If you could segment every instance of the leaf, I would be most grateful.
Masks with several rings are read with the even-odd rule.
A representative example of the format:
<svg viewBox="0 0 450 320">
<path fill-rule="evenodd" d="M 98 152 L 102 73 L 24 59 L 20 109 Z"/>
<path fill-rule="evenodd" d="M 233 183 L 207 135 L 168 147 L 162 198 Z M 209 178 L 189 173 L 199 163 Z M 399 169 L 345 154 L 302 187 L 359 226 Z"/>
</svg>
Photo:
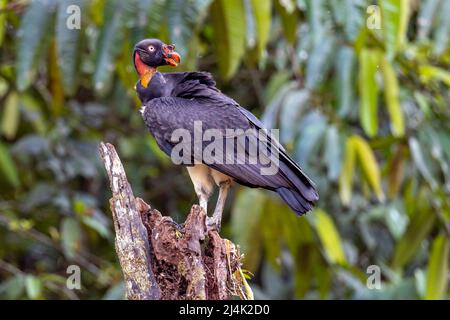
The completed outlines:
<svg viewBox="0 0 450 320">
<path fill-rule="evenodd" d="M 243 0 L 245 8 L 246 22 L 246 47 L 250 49 L 249 61 L 253 64 L 257 61 L 259 57 L 259 53 L 256 46 L 257 37 L 256 24 L 256 19 L 254 16 L 254 12 L 252 0 Z"/>
<path fill-rule="evenodd" d="M 405 131 L 404 118 L 401 108 L 399 100 L 399 87 L 396 75 L 391 64 L 384 56 L 381 60 L 384 79 L 384 85 L 385 101 L 388 108 L 388 112 L 390 117 L 391 125 L 391 130 L 392 134 L 396 137 L 400 137 L 404 136 Z"/>
<path fill-rule="evenodd" d="M 42 283 L 40 279 L 32 275 L 26 275 L 25 280 L 25 286 L 27 294 L 29 299 L 35 300 L 41 298 L 42 298 Z"/>
<path fill-rule="evenodd" d="M 211 0 L 192 0 L 188 1 L 182 0 L 168 0 L 166 9 L 169 14 L 167 15 L 168 29 L 170 41 L 177 45 L 177 50 L 182 57 L 187 55 L 187 50 L 197 28 L 206 15 L 208 7 L 211 4 Z"/>
<path fill-rule="evenodd" d="M 295 1 L 291 0 L 284 1 L 282 0 L 275 0 L 275 7 L 280 17 L 283 28 L 284 35 L 287 41 L 292 44 L 295 42 L 298 23 L 298 11 L 296 8 Z"/>
<path fill-rule="evenodd" d="M 32 125 L 37 133 L 43 135 L 47 132 L 48 124 L 45 119 L 42 111 L 42 107 L 37 100 L 28 94 L 23 94 L 20 98 L 20 102 L 23 107 L 25 111 L 23 115 Z"/>
<path fill-rule="evenodd" d="M 421 1 L 421 5 L 418 16 L 417 20 L 418 30 L 417 34 L 419 39 L 423 39 L 429 36 L 433 23 L 434 18 L 438 10 L 439 5 L 442 0 L 428 0 L 426 1 Z"/>
<path fill-rule="evenodd" d="M 326 119 L 323 115 L 316 111 L 313 111 L 304 117 L 302 122 L 300 126 L 302 128 L 300 137 L 297 141 L 295 148 L 295 157 L 301 165 L 306 166 L 309 160 L 313 156 L 315 151 L 318 151 L 323 141 L 323 138 L 326 130 L 327 124 Z"/>
<path fill-rule="evenodd" d="M 392 158 L 389 170 L 388 189 L 388 196 L 392 199 L 396 197 L 400 188 L 402 182 L 404 178 L 405 151 L 405 147 L 402 143 L 397 149 L 394 154 L 393 158 Z"/>
<path fill-rule="evenodd" d="M 355 102 L 354 100 L 355 94 L 354 84 L 355 80 L 355 75 L 356 59 L 354 51 L 350 48 L 346 47 L 341 47 L 337 53 L 335 60 L 335 69 L 336 74 L 335 81 L 336 93 L 338 101 L 337 103 L 339 116 L 343 117 L 349 114 L 353 107 Z"/>
<path fill-rule="evenodd" d="M 409 0 L 381 0 L 379 1 L 381 8 L 383 36 L 384 34 L 384 41 L 387 53 L 388 60 L 392 60 L 399 49 L 402 48 L 406 40 L 406 34 L 408 25 L 409 13 L 409 7 L 410 5 Z"/>
<path fill-rule="evenodd" d="M 420 92 L 419 91 L 415 91 L 414 93 L 414 97 L 420 109 L 426 117 L 429 117 L 431 113 L 431 110 L 429 102 L 426 96 Z"/>
<path fill-rule="evenodd" d="M 96 68 L 93 75 L 94 87 L 97 93 L 101 96 L 106 95 L 112 87 L 113 81 L 112 77 L 115 69 L 115 61 L 119 54 L 122 47 L 124 34 L 124 28 L 127 10 L 126 9 L 130 4 L 125 1 L 115 0 L 107 1 L 104 17 L 105 23 L 102 29 L 97 45 Z"/>
<path fill-rule="evenodd" d="M 331 292 L 330 288 L 331 288 L 333 278 L 333 274 L 332 269 L 328 268 L 325 263 L 321 262 L 319 265 L 315 265 L 314 267 L 317 280 L 317 290 L 319 294 L 320 299 L 327 299 Z"/>
<path fill-rule="evenodd" d="M 339 189 L 341 201 L 344 205 L 348 205 L 351 201 L 353 178 L 355 169 L 356 159 L 360 165 L 365 179 L 375 193 L 379 201 L 384 201 L 384 194 L 382 190 L 381 183 L 380 171 L 374 155 L 370 147 L 364 139 L 356 135 L 353 135 L 347 139 L 344 161 L 339 180 Z"/>
<path fill-rule="evenodd" d="M 160 32 L 162 27 L 164 24 L 165 15 L 166 11 L 167 0 L 152 0 L 150 6 L 150 10 L 149 10 L 151 18 L 149 19 L 148 23 L 147 34 L 152 37 L 157 37 Z"/>
<path fill-rule="evenodd" d="M 258 267 L 261 256 L 260 221 L 261 214 L 264 210 L 265 199 L 263 193 L 255 189 L 241 189 L 238 193 L 232 209 L 231 224 L 231 228 L 234 241 L 239 244 L 241 248 L 241 252 L 245 254 L 244 266 L 251 271 L 255 271 Z"/>
<path fill-rule="evenodd" d="M 69 28 L 71 20 L 68 18 L 77 13 L 77 11 L 68 10 L 75 7 L 70 6 L 77 6 L 80 10 L 80 15 L 84 7 L 85 1 L 83 0 L 60 0 L 58 5 L 56 29 L 57 61 L 58 67 L 60 68 L 62 76 L 62 83 L 64 88 L 64 92 L 70 95 L 74 94 L 77 87 L 78 73 L 78 68 L 80 60 L 81 34 L 81 29 Z"/>
<path fill-rule="evenodd" d="M 111 235 L 110 231 L 106 225 L 97 219 L 93 217 L 89 216 L 83 216 L 82 218 L 82 222 L 86 225 L 93 229 L 98 233 L 105 239 L 109 239 Z"/>
<path fill-rule="evenodd" d="M 156 141 L 152 136 L 148 136 L 146 140 L 146 143 L 151 151 L 161 164 L 166 165 L 172 164 L 172 163 L 165 153 L 160 149 Z"/>
<path fill-rule="evenodd" d="M 271 18 L 272 0 L 251 0 L 253 12 L 254 13 L 255 21 L 257 36 L 257 45 L 258 55 L 260 58 L 265 48 L 269 38 L 271 25 Z"/>
<path fill-rule="evenodd" d="M 450 72 L 447 71 L 443 69 L 429 65 L 423 65 L 419 66 L 419 72 L 421 80 L 426 84 L 432 79 L 435 79 L 443 82 L 448 86 L 450 86 Z"/>
<path fill-rule="evenodd" d="M 3 175 L 9 183 L 12 186 L 16 188 L 20 186 L 20 182 L 17 168 L 15 164 L 15 163 L 11 157 L 8 147 L 1 143 L 0 144 L 0 170 L 3 171 Z"/>
<path fill-rule="evenodd" d="M 414 276 L 416 285 L 416 289 L 419 296 L 419 297 L 423 298 L 425 296 L 426 284 L 426 272 L 423 272 L 425 271 L 421 269 L 417 269 L 414 273 Z"/>
<path fill-rule="evenodd" d="M 344 0 L 344 17 L 345 33 L 348 40 L 354 41 L 357 36 L 359 31 L 365 22 L 364 15 L 361 14 L 360 6 L 362 6 L 361 1 L 357 0 Z M 339 3 L 339 1 L 333 1 L 333 2 Z"/>
<path fill-rule="evenodd" d="M 432 210 L 428 205 L 428 199 L 423 195 L 419 195 L 419 199 L 417 199 L 418 206 L 411 218 L 410 222 L 404 235 L 397 243 L 394 253 L 392 264 L 393 269 L 398 269 L 402 267 L 412 259 L 423 241 L 431 230 L 434 224 L 435 216 L 431 211 Z"/>
<path fill-rule="evenodd" d="M 407 216 L 402 208 L 394 203 L 394 204 L 388 206 L 385 210 L 384 214 L 385 218 L 385 222 L 389 230 L 392 235 L 396 240 L 400 239 L 406 229 L 407 224 L 409 220 Z"/>
<path fill-rule="evenodd" d="M 1 77 L 0 78 L 0 98 L 4 98 L 3 97 L 8 91 L 9 85 L 7 81 Z"/>
<path fill-rule="evenodd" d="M 125 283 L 122 281 L 121 281 L 108 289 L 104 296 L 103 295 L 102 300 L 124 300 L 125 298 L 125 294 L 126 290 L 125 287 Z"/>
<path fill-rule="evenodd" d="M 61 228 L 61 237 L 63 249 L 65 254 L 68 259 L 74 259 L 81 246 L 81 228 L 79 223 L 76 219 L 67 217 L 63 220 Z"/>
<path fill-rule="evenodd" d="M 444 235 L 439 235 L 434 240 L 432 246 L 428 265 L 425 298 L 428 300 L 444 299 L 447 291 L 448 281 L 447 276 L 449 269 L 449 258 L 450 240 Z"/>
<path fill-rule="evenodd" d="M 330 216 L 326 212 L 321 209 L 316 209 L 313 214 L 314 218 L 314 225 L 317 231 L 323 247 L 326 253 L 328 260 L 332 263 L 343 265 L 347 263 L 341 240 L 340 236 Z"/>
<path fill-rule="evenodd" d="M 310 288 L 312 282 L 314 278 L 314 273 L 317 266 L 318 261 L 320 257 L 320 251 L 313 245 L 310 244 L 301 246 L 297 251 L 299 251 L 296 259 L 294 276 L 295 278 L 294 282 L 295 286 L 295 294 L 298 299 L 304 298 Z"/>
<path fill-rule="evenodd" d="M 324 34 L 323 36 L 320 36 L 320 41 L 315 42 L 313 49 L 307 62 L 306 71 L 306 87 L 313 90 L 317 88 L 324 80 L 328 73 L 328 71 L 331 65 L 332 59 L 333 50 L 335 46 L 334 39 Z"/>
<path fill-rule="evenodd" d="M 328 177 L 332 182 L 338 179 L 341 167 L 341 147 L 338 130 L 337 130 L 336 126 L 332 125 L 327 129 L 325 141 L 325 150 L 324 155 L 327 165 L 327 173 Z"/>
<path fill-rule="evenodd" d="M 244 54 L 245 48 L 246 29 L 245 24 L 245 9 L 243 1 L 239 0 L 215 0 L 211 6 L 211 17 L 216 43 L 215 51 L 220 70 L 223 76 L 227 79 L 231 78 L 236 71 Z"/>
<path fill-rule="evenodd" d="M 359 88 L 361 97 L 359 113 L 360 122 L 365 132 L 369 137 L 373 137 L 378 133 L 377 99 L 378 85 L 376 81 L 376 77 L 378 62 L 378 57 L 379 55 L 377 51 L 366 49 L 362 49 L 359 58 L 360 67 L 359 76 Z"/>
<path fill-rule="evenodd" d="M 63 81 L 64 75 L 61 74 L 59 69 L 57 66 L 57 60 L 56 43 L 52 39 L 49 52 L 48 70 L 50 85 L 50 89 L 52 97 L 51 102 L 51 107 L 54 115 L 60 115 L 63 107 L 64 101 L 64 94 Z"/>
<path fill-rule="evenodd" d="M 292 214 L 292 212 L 288 212 L 287 206 L 280 205 L 281 202 L 277 199 L 264 202 L 264 213 L 263 217 L 260 217 L 260 229 L 264 251 L 265 258 L 270 264 L 270 265 L 275 271 L 280 272 L 281 270 L 280 258 L 281 252 L 281 246 L 284 240 L 283 229 L 283 214 Z"/>
<path fill-rule="evenodd" d="M 409 145 L 414 162 L 422 175 L 427 181 L 434 190 L 437 186 L 437 183 L 431 172 L 428 167 L 426 162 L 425 161 L 424 156 L 422 152 L 422 149 L 418 141 L 413 137 L 412 136 L 409 140 Z"/>
<path fill-rule="evenodd" d="M 0 12 L 0 47 L 2 45 L 6 28 L 6 15 L 4 12 L 1 11 L 4 10 L 6 8 L 7 0 L 0 0 L 0 10 L 1 14 Z"/>
<path fill-rule="evenodd" d="M 22 274 L 18 274 L 14 276 L 6 279 L 3 278 L 1 283 L 0 284 L 0 294 L 2 297 L 6 297 L 6 299 L 10 299 L 12 300 L 17 299 L 21 297 L 24 291 L 25 287 L 25 278 Z"/>
<path fill-rule="evenodd" d="M 269 206 L 275 214 L 275 216 L 283 213 L 283 216 L 279 218 L 281 223 L 281 233 L 286 246 L 287 246 L 294 257 L 301 257 L 297 251 L 300 247 L 306 244 L 310 245 L 314 244 L 314 235 L 310 223 L 307 219 L 300 218 L 292 213 L 288 206 L 284 202 L 278 201 L 271 201 Z"/>
<path fill-rule="evenodd" d="M 9 139 L 13 139 L 16 135 L 19 122 L 19 115 L 20 117 L 19 109 L 19 98 L 17 92 L 11 92 L 6 99 L 3 114 L 1 125 L 1 130 L 4 136 Z"/>
<path fill-rule="evenodd" d="M 308 20 L 308 24 L 311 35 L 312 35 L 313 43 L 315 45 L 319 44 L 324 39 L 324 35 L 326 31 L 327 24 L 330 20 L 331 17 L 329 15 L 330 11 L 328 10 L 326 2 L 323 0 L 314 0 L 305 2 L 306 6 L 306 13 Z"/>
<path fill-rule="evenodd" d="M 376 160 L 372 150 L 365 140 L 360 137 L 355 135 L 351 138 L 354 142 L 355 150 L 364 175 L 367 181 L 376 194 L 379 201 L 384 201 L 384 194 L 382 190 L 381 181 L 380 171 Z"/>
<path fill-rule="evenodd" d="M 290 72 L 286 71 L 287 70 L 283 70 L 279 72 L 272 75 L 271 76 L 269 81 L 265 88 L 264 93 L 264 99 L 267 103 L 268 104 L 272 102 L 275 96 L 276 97 L 281 89 L 285 87 L 287 83 L 288 83 L 291 76 Z"/>
<path fill-rule="evenodd" d="M 292 90 L 298 86 L 294 81 L 290 81 L 279 88 L 274 96 L 270 101 L 270 102 L 265 109 L 264 113 L 261 119 L 265 127 L 272 128 L 276 125 L 276 122 L 279 111 L 283 104 L 285 98 L 291 90 Z"/>
<path fill-rule="evenodd" d="M 365 21 L 364 16 L 361 11 L 363 6 L 363 10 L 365 10 L 364 2 L 360 0 L 343 0 L 339 1 L 329 1 L 328 3 L 332 8 L 332 12 L 336 21 L 336 25 L 343 26 L 345 33 L 344 33 L 347 40 L 353 42 L 358 35 L 362 25 Z"/>
<path fill-rule="evenodd" d="M 131 0 L 132 6 L 131 12 L 132 11 L 133 18 L 126 22 L 128 22 L 129 31 L 127 35 L 129 36 L 127 45 L 133 45 L 144 38 L 149 37 L 149 38 L 153 37 L 149 32 L 150 24 L 156 23 L 161 28 L 162 22 L 157 20 L 161 17 L 157 16 L 158 12 L 150 11 L 150 9 L 156 8 L 158 4 L 158 0 Z"/>
<path fill-rule="evenodd" d="M 52 0 L 35 0 L 27 7 L 26 11 L 22 17 L 21 22 L 20 29 L 17 34 L 17 44 L 18 42 L 16 65 L 16 85 L 19 91 L 23 91 L 28 88 L 35 78 L 40 59 L 45 52 L 49 42 L 51 33 L 50 30 L 53 20 L 53 14 L 55 11 L 55 2 Z"/>
<path fill-rule="evenodd" d="M 89 18 L 93 23 L 93 25 L 97 27 L 103 24 L 104 22 L 104 14 L 105 3 L 108 1 L 102 0 L 89 0 L 89 6 L 87 7 L 88 11 Z"/>
<path fill-rule="evenodd" d="M 296 91 L 291 91 L 286 94 L 283 103 L 281 104 L 280 121 L 283 124 L 280 129 L 280 138 L 281 142 L 287 144 L 292 143 L 298 131 L 299 127 L 298 123 L 302 112 L 305 108 L 309 98 L 309 91 L 305 90 L 294 90 Z"/>
<path fill-rule="evenodd" d="M 352 193 L 353 176 L 354 176 L 356 157 L 356 152 L 353 140 L 349 137 L 346 142 L 346 145 L 344 158 L 340 176 L 339 179 L 339 193 L 341 201 L 345 206 L 349 205 L 351 199 Z"/>
<path fill-rule="evenodd" d="M 448 12 L 450 12 L 450 1 L 440 1 L 441 7 L 438 13 L 437 23 L 436 29 L 434 33 L 434 48 L 433 52 L 437 55 L 441 55 L 445 53 L 446 47 L 447 49 L 449 45 L 450 31 L 450 19 L 448 19 Z"/>
</svg>

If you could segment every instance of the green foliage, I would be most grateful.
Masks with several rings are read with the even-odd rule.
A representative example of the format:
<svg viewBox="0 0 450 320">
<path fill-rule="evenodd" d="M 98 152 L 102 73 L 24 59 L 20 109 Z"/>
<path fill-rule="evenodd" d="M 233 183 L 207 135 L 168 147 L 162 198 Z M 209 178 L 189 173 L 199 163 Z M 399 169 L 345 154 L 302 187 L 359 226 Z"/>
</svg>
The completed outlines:
<svg viewBox="0 0 450 320">
<path fill-rule="evenodd" d="M 6 21 L 6 15 L 2 14 L 1 16 L 0 14 L 0 45 L 2 44 L 4 37 Z M 5 6 L 6 8 L 7 1 L 5 0 L 0 0 L 0 10 L 4 10 Z"/>
<path fill-rule="evenodd" d="M 359 111 L 361 125 L 365 132 L 370 137 L 374 137 L 378 132 L 378 119 L 377 108 L 378 102 L 377 98 L 378 92 L 378 86 L 376 78 L 379 60 L 379 54 L 377 51 L 369 49 L 362 49 L 360 53 L 360 72 L 359 77 L 361 100 Z"/>
<path fill-rule="evenodd" d="M 40 60 L 44 53 L 49 42 L 51 33 L 50 30 L 55 10 L 55 1 L 38 0 L 32 2 L 27 8 L 21 20 L 21 25 L 19 30 L 16 35 L 18 43 L 16 65 L 16 86 L 21 91 L 27 89 L 35 79 Z"/>
<path fill-rule="evenodd" d="M 102 96 L 106 95 L 111 90 L 113 83 L 112 78 L 114 74 L 114 63 L 121 51 L 121 44 L 123 43 L 124 35 L 124 29 L 125 23 L 129 17 L 127 17 L 127 6 L 131 6 L 130 2 L 111 0 L 113 1 L 107 1 L 106 5 L 104 18 L 105 24 L 101 31 L 98 42 L 98 47 L 103 48 L 97 51 L 95 63 L 95 71 L 93 76 L 93 80 L 96 91 Z"/>
<path fill-rule="evenodd" d="M 81 245 L 81 238 L 80 240 L 81 234 L 80 226 L 78 221 L 72 218 L 65 218 L 62 223 L 61 232 L 62 244 L 65 254 L 68 259 L 73 259 L 75 256 Z"/>
<path fill-rule="evenodd" d="M 426 298 L 434 300 L 437 299 L 441 299 L 445 297 L 446 291 L 448 285 L 447 276 L 449 264 L 449 257 L 450 243 L 448 238 L 444 235 L 438 235 L 433 242 L 432 248 L 429 261 L 427 273 L 427 279 Z"/>
<path fill-rule="evenodd" d="M 384 0 L 379 1 L 382 11 L 383 33 L 386 51 L 389 59 L 392 59 L 405 42 L 408 24 L 410 4 L 408 0 Z"/>
<path fill-rule="evenodd" d="M 220 89 L 259 116 L 268 127 L 280 129 L 280 140 L 318 186 L 320 198 L 316 209 L 305 217 L 297 217 L 273 193 L 238 187 L 224 216 L 223 233 L 241 246 L 245 268 L 255 275 L 250 282 L 256 298 L 362 299 L 397 298 L 448 299 L 450 195 L 450 74 L 449 21 L 450 0 L 409 1 L 405 0 L 379 1 L 380 29 L 367 28 L 369 0 L 324 1 L 310 0 L 134 0 L 130 1 L 108 0 L 34 0 L 22 7 L 0 0 L 0 202 L 0 297 L 10 299 L 122 299 L 124 288 L 121 271 L 115 256 L 106 177 L 97 154 L 97 144 L 103 139 L 116 145 L 136 194 L 181 222 L 196 197 L 184 169 L 172 165 L 147 132 L 141 120 L 133 85 L 137 79 L 131 59 L 133 44 L 144 37 L 156 37 L 175 44 L 182 55 L 180 70 L 205 70 L 214 74 Z M 66 290 L 67 266 L 80 265 L 83 290 Z M 366 268 L 374 264 L 382 268 L 382 290 L 368 290 Z M 68 29 L 66 24 L 71 3 L 81 7 L 81 29 Z"/>
<path fill-rule="evenodd" d="M 435 221 L 435 217 L 430 207 L 425 203 L 421 203 L 411 214 L 408 226 L 402 238 L 397 242 L 394 253 L 392 264 L 393 268 L 401 268 L 413 258 L 423 241 L 428 235 Z M 424 201 L 426 202 L 425 195 L 422 193 L 417 201 Z"/>
<path fill-rule="evenodd" d="M 272 0 L 252 0 L 252 7 L 255 19 L 256 28 L 257 32 L 257 51 L 259 56 L 261 56 L 265 49 L 270 35 L 271 22 L 271 18 Z"/>
<path fill-rule="evenodd" d="M 11 92 L 5 100 L 4 107 L 4 111 L 1 124 L 1 130 L 4 136 L 9 139 L 13 139 L 16 135 L 19 121 L 19 98 L 16 92 Z"/>
<path fill-rule="evenodd" d="M 347 264 L 341 240 L 338 232 L 330 216 L 321 209 L 318 209 L 314 211 L 315 226 L 317 230 L 320 239 L 328 258 L 331 263 L 335 263 L 343 265 Z"/>
<path fill-rule="evenodd" d="M 0 167 L 2 170 L 3 175 L 4 179 L 8 181 L 13 187 L 19 187 L 20 183 L 19 176 L 15 163 L 14 163 L 9 150 L 4 144 L 0 144 Z"/>
<path fill-rule="evenodd" d="M 383 71 L 384 88 L 385 96 L 385 101 L 389 115 L 391 123 L 391 130 L 392 134 L 396 137 L 400 137 L 404 136 L 405 129 L 403 112 L 402 112 L 399 99 L 399 87 L 395 72 L 391 64 L 386 58 L 382 58 L 382 62 L 381 63 Z"/>
<path fill-rule="evenodd" d="M 68 19 L 72 16 L 67 11 L 70 5 L 78 6 L 83 11 L 84 0 L 79 0 L 75 1 L 69 0 L 63 0 L 58 3 L 56 30 L 57 58 L 58 66 L 62 75 L 61 79 L 63 87 L 66 93 L 70 95 L 74 94 L 77 86 L 78 74 L 78 70 L 77 66 L 80 62 L 81 48 L 81 35 L 82 33 L 80 29 L 69 29 L 67 26 Z"/>
<path fill-rule="evenodd" d="M 219 65 L 222 73 L 226 78 L 230 78 L 236 71 L 245 52 L 245 38 L 246 34 L 245 21 L 245 9 L 243 1 L 239 0 L 215 0 L 211 7 L 211 19 L 213 24 L 216 47 L 216 51 Z"/>
</svg>

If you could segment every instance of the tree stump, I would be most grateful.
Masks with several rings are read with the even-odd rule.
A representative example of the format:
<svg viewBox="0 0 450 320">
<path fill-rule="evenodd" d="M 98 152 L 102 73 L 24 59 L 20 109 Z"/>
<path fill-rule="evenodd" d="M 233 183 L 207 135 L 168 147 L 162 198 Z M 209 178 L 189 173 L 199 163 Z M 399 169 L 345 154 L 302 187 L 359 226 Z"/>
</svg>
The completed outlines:
<svg viewBox="0 0 450 320">
<path fill-rule="evenodd" d="M 229 299 L 236 296 L 242 299 L 252 299 L 253 296 L 241 269 L 241 256 L 239 247 L 226 239 L 222 239 L 216 231 L 208 231 L 206 225 L 206 213 L 199 205 L 193 205 L 184 224 L 177 224 L 168 216 L 164 216 L 157 210 L 152 208 L 140 198 L 135 198 L 121 162 L 113 145 L 101 143 L 99 150 L 109 178 L 112 195 L 110 202 L 115 231 L 115 249 L 120 262 L 126 286 L 126 295 L 127 299 L 150 300 L 167 299 L 174 300 L 197 299 L 218 300 Z"/>
</svg>

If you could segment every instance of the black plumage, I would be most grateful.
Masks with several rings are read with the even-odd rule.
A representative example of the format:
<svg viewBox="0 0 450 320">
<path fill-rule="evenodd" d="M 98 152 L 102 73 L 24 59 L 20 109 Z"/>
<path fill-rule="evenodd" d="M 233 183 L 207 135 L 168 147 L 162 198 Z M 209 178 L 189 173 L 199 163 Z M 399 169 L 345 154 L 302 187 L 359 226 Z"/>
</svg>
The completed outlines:
<svg viewBox="0 0 450 320">
<path fill-rule="evenodd" d="M 213 129 L 219 129 L 225 136 L 223 148 L 225 155 L 229 159 L 234 160 L 233 164 L 228 164 L 223 161 L 208 163 L 203 159 L 197 159 L 195 155 L 190 155 L 189 160 L 185 165 L 190 166 L 199 161 L 239 183 L 249 187 L 260 187 L 277 192 L 293 211 L 300 215 L 312 209 L 314 202 L 318 200 L 318 193 L 313 183 L 302 170 L 288 154 L 276 139 L 269 135 L 262 136 L 251 133 L 259 129 L 265 129 L 262 123 L 250 112 L 240 106 L 237 102 L 223 94 L 216 88 L 216 84 L 211 74 L 204 72 L 187 72 L 161 73 L 156 71 L 156 67 L 167 64 L 176 65 L 173 58 L 179 62 L 179 55 L 173 51 L 173 44 L 168 50 L 166 45 L 156 39 L 146 39 L 136 45 L 134 54 L 135 66 L 142 78 L 136 85 L 136 90 L 143 105 L 141 111 L 146 125 L 156 140 L 159 146 L 167 155 L 171 156 L 174 147 L 179 144 L 180 140 L 173 140 L 173 131 L 182 128 L 193 134 L 195 121 L 202 121 L 202 130 Z M 249 163 L 248 159 L 241 165 L 238 160 L 251 155 L 255 142 L 261 149 L 261 144 L 270 149 L 266 156 Z M 273 165 L 277 163 L 278 171 L 272 175 L 261 175 L 261 168 L 265 165 Z M 250 135 L 243 137 L 238 134 L 226 136 L 226 129 L 240 129 L 244 132 L 252 128 Z M 233 140 L 233 150 L 227 150 L 225 146 L 229 139 Z M 151 73 L 151 80 L 147 83 L 141 80 Z M 208 143 L 204 141 L 201 145 L 202 151 L 206 148 Z M 151 48 L 150 52 L 145 52 L 146 48 Z M 197 191 L 200 199 L 202 191 Z M 193 141 L 181 143 L 189 143 L 193 145 Z M 195 187 L 195 182 L 190 172 Z"/>
<path fill-rule="evenodd" d="M 174 145 L 179 141 L 172 141 L 171 136 L 174 130 L 184 128 L 193 133 L 194 127 L 194 121 L 202 121 L 204 130 L 212 128 L 216 129 L 239 128 L 245 131 L 252 128 L 259 129 L 264 129 L 263 124 L 252 114 L 247 110 L 241 107 L 232 99 L 222 94 L 215 86 L 215 82 L 210 74 L 205 72 L 163 73 L 156 72 L 146 89 L 138 82 L 136 87 L 139 97 L 144 105 L 143 118 L 148 128 L 155 138 L 160 148 L 170 156 Z M 318 200 L 318 194 L 312 182 L 285 151 L 278 142 L 273 141 L 271 146 L 279 152 L 279 169 L 276 175 L 260 175 L 260 164 L 234 164 L 213 163 L 208 166 L 233 178 L 236 182 L 249 187 L 259 187 L 276 191 L 289 206 L 298 214 L 302 214 L 312 209 L 314 201 Z"/>
</svg>

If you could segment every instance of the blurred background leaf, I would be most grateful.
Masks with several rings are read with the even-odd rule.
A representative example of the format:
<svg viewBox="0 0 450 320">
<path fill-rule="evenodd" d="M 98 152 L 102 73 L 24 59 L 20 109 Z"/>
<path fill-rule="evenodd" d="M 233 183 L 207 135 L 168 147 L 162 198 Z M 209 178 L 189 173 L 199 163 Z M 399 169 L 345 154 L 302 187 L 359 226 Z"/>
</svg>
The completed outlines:
<svg viewBox="0 0 450 320">
<path fill-rule="evenodd" d="M 327 213 L 319 209 L 314 211 L 315 226 L 319 235 L 319 237 L 330 261 L 330 262 L 345 265 L 346 264 L 346 260 L 341 241 L 340 237 L 336 228 L 333 222 Z"/>
<path fill-rule="evenodd" d="M 450 242 L 448 238 L 444 235 L 438 235 L 433 242 L 429 261 L 427 273 L 427 277 L 426 298 L 431 300 L 440 299 L 444 298 L 448 285 L 448 275 L 449 256 Z"/>
<path fill-rule="evenodd" d="M 175 44 L 183 59 L 177 70 L 166 68 L 162 71 L 204 70 L 213 73 L 219 89 L 253 112 L 270 128 L 280 128 L 280 141 L 318 186 L 320 197 L 316 210 L 305 217 L 298 217 L 272 193 L 261 190 L 235 187 L 225 209 L 222 234 L 240 245 L 245 269 L 253 274 L 250 282 L 256 298 L 348 299 L 448 299 L 448 244 L 450 225 L 450 97 L 449 0 L 408 1 L 404 0 L 381 1 L 355 0 L 335 1 L 313 0 L 131 0 L 64 0 L 0 1 L 0 297 L 10 299 L 124 299 L 122 274 L 115 255 L 109 205 L 108 183 L 96 151 L 99 141 L 115 143 L 136 194 L 181 223 L 196 197 L 184 168 L 172 165 L 145 128 L 137 110 L 140 106 L 133 88 L 137 78 L 131 58 L 133 45 L 142 38 L 156 37 Z M 77 264 L 82 272 L 82 290 L 66 290 L 67 266 Z M 369 265 L 381 267 L 382 290 L 370 290 L 366 285 Z M 80 8 L 80 29 L 67 28 L 67 22 Z M 379 20 L 379 28 L 367 22 Z"/>
</svg>

